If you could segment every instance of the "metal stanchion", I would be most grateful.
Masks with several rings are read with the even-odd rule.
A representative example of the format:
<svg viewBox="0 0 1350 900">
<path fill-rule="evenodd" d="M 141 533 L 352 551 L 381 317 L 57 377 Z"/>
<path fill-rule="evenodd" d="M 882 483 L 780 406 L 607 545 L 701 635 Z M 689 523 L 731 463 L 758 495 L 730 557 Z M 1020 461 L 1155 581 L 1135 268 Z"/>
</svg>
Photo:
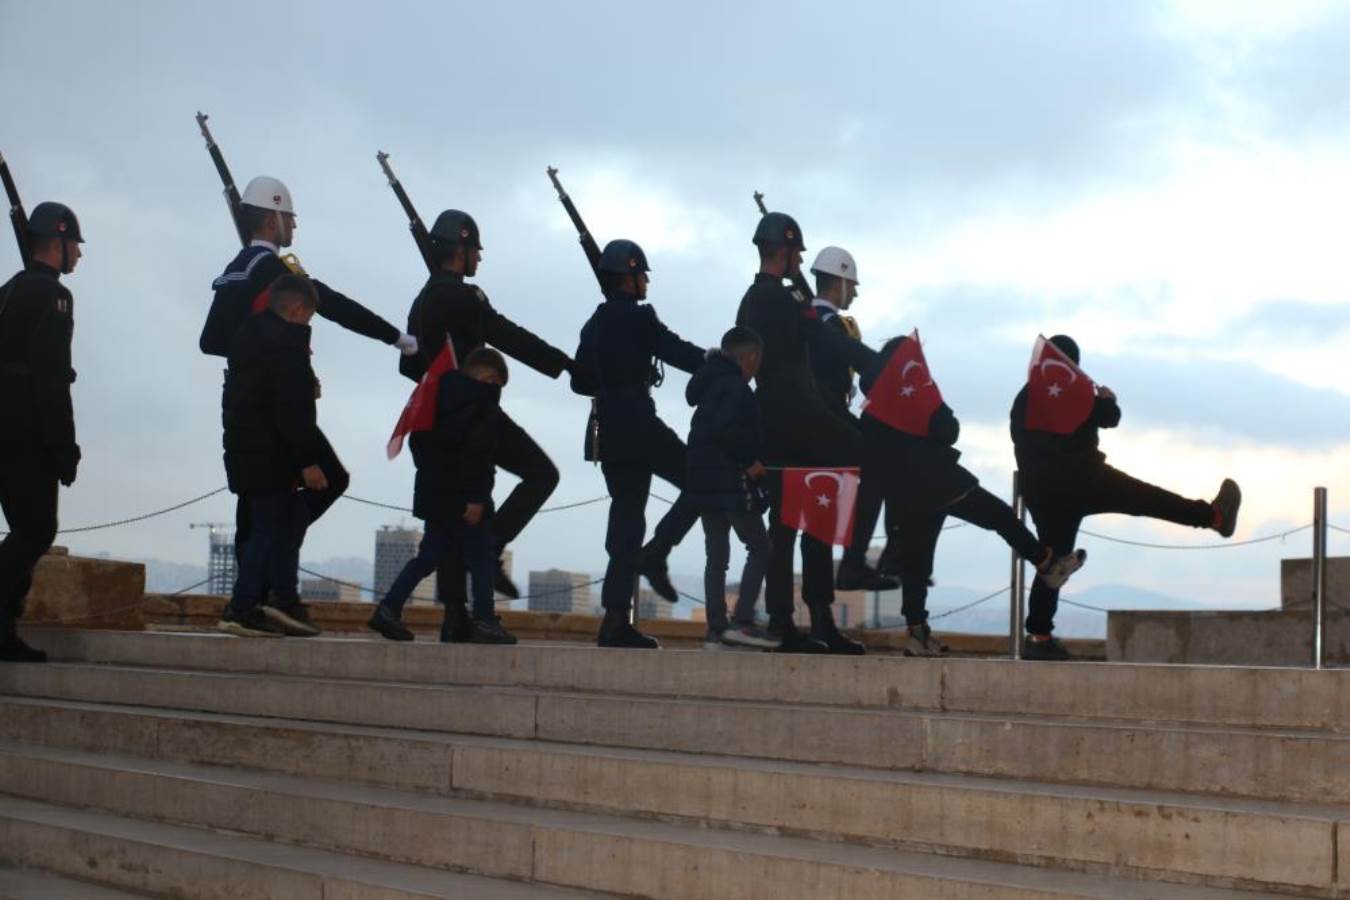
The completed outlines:
<svg viewBox="0 0 1350 900">
<path fill-rule="evenodd" d="M 1012 660 L 1021 659 L 1023 650 L 1024 634 L 1023 622 L 1024 618 L 1025 563 L 1014 548 L 1011 552 L 1010 596 L 1010 630 L 1009 655 Z M 1011 504 L 1014 513 L 1023 524 L 1026 518 L 1025 505 L 1021 494 L 1019 473 L 1015 470 L 1012 481 L 1012 499 Z"/>
<path fill-rule="evenodd" d="M 641 617 L 640 610 L 641 586 L 641 575 L 634 577 L 632 592 L 632 598 L 630 618 L 630 622 L 634 628 L 638 628 Z"/>
<path fill-rule="evenodd" d="M 1313 608 L 1313 622 L 1314 626 L 1313 643 L 1313 667 L 1319 669 L 1324 668 L 1324 642 L 1327 566 L 1327 489 L 1323 487 L 1316 487 L 1314 493 L 1313 556 L 1312 562 Z"/>
</svg>

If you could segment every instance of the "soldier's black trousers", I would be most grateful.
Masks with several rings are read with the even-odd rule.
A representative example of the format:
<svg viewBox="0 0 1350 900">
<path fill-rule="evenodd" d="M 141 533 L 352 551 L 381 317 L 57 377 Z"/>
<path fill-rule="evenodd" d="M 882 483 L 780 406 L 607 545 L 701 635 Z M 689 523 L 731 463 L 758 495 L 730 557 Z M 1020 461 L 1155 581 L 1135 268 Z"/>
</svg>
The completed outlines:
<svg viewBox="0 0 1350 900">
<path fill-rule="evenodd" d="M 1091 515 L 1113 513 L 1152 518 L 1198 528 L 1212 527 L 1215 510 L 1209 501 L 1188 499 L 1133 477 L 1103 463 L 1075 473 L 1062 471 L 1042 478 L 1033 478 L 1023 475 L 1025 500 L 1042 542 L 1051 547 L 1057 556 L 1072 552 L 1083 517 Z M 1037 577 L 1032 585 L 1025 628 L 1031 634 L 1052 633 L 1059 594 Z"/>
<path fill-rule="evenodd" d="M 543 450 L 524 429 L 502 412 L 502 424 L 494 461 L 498 468 L 517 476 L 520 480 L 492 517 L 490 524 L 491 534 L 498 554 L 516 538 L 556 489 L 560 476 L 557 468 Z M 444 557 L 437 571 L 436 594 L 438 603 L 464 605 L 467 601 L 467 582 L 463 553 L 456 547 Z"/>
<path fill-rule="evenodd" d="M 325 435 L 323 437 L 317 464 L 324 473 L 329 485 L 324 491 L 302 490 L 301 494 L 309 515 L 310 527 L 346 492 L 350 484 L 350 476 Z M 249 535 L 251 517 L 246 493 L 237 497 L 235 546 L 236 562 L 241 558 L 242 548 Z"/>
<path fill-rule="evenodd" d="M 602 463 L 602 470 L 611 499 L 606 540 L 606 548 L 609 558 L 602 590 L 602 604 L 607 613 L 620 615 L 630 611 L 637 577 L 635 558 L 642 547 L 646 528 L 645 512 L 653 475 L 663 479 L 680 491 L 674 503 L 657 524 L 652 539 L 665 551 L 679 543 L 698 520 L 699 514 L 685 497 L 682 489 L 686 472 L 686 447 L 675 433 L 658 420 L 644 443 L 644 458 Z"/>
<path fill-rule="evenodd" d="M 0 642 L 12 636 L 31 585 L 34 568 L 53 543 L 57 529 L 58 481 L 46 460 L 25 454 L 22 458 L 0 457 L 0 504 L 10 532 L 0 544 Z"/>
</svg>

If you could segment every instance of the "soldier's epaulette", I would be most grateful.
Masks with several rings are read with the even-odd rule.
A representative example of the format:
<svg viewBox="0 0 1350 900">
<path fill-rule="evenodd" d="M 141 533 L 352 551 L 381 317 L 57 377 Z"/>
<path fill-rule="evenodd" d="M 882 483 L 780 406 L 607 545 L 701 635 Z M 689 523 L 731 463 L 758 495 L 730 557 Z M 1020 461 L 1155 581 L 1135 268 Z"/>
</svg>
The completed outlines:
<svg viewBox="0 0 1350 900">
<path fill-rule="evenodd" d="M 801 291 L 795 288 L 791 288 L 787 291 L 796 302 L 804 304 L 807 302 L 807 298 L 801 293 Z"/>
<path fill-rule="evenodd" d="M 481 288 L 474 284 L 473 289 L 477 299 L 481 302 L 487 302 L 487 298 L 485 294 Z"/>
<path fill-rule="evenodd" d="M 62 293 L 58 293 L 54 298 L 54 303 L 56 311 L 62 315 L 69 316 L 72 314 L 72 299 L 68 294 Z"/>
</svg>

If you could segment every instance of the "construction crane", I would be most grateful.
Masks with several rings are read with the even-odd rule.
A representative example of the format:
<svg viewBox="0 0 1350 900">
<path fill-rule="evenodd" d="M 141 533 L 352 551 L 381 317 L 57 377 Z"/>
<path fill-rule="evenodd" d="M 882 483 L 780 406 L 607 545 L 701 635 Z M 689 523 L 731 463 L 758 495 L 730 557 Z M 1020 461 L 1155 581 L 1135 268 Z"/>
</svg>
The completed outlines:
<svg viewBox="0 0 1350 900">
<path fill-rule="evenodd" d="M 234 544 L 234 527 L 232 523 L 214 522 L 189 523 L 189 528 L 193 530 L 203 528 L 208 530 L 209 550 L 207 572 L 209 593 L 228 596 L 231 592 L 237 575 L 237 563 Z"/>
</svg>

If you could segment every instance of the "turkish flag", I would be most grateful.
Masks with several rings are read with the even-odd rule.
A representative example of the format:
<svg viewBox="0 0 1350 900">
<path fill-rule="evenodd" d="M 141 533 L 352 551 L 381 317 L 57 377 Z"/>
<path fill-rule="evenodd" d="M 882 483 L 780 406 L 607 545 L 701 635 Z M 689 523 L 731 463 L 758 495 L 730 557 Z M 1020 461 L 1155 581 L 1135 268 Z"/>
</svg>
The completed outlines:
<svg viewBox="0 0 1350 900">
<path fill-rule="evenodd" d="M 862 412 L 902 432 L 920 437 L 928 437 L 931 416 L 944 402 L 925 360 L 916 329 L 893 350 L 887 364 L 873 384 L 864 401 Z"/>
<path fill-rule="evenodd" d="M 824 543 L 845 546 L 851 543 L 860 471 L 856 468 L 785 468 L 782 473 L 782 487 L 781 520 L 786 526 L 811 535 Z"/>
<path fill-rule="evenodd" d="M 1087 421 L 1093 412 L 1096 396 L 1096 384 L 1068 357 L 1042 335 L 1037 337 L 1028 371 L 1028 399 L 1024 424 L 1027 429 L 1062 434 L 1071 434 Z"/>
<path fill-rule="evenodd" d="M 452 342 L 448 335 L 440 353 L 436 356 L 412 393 L 404 408 L 386 447 L 387 456 L 391 461 L 401 452 L 405 436 L 411 433 L 430 430 L 434 425 L 440 379 L 446 372 L 459 370 Z"/>
</svg>

